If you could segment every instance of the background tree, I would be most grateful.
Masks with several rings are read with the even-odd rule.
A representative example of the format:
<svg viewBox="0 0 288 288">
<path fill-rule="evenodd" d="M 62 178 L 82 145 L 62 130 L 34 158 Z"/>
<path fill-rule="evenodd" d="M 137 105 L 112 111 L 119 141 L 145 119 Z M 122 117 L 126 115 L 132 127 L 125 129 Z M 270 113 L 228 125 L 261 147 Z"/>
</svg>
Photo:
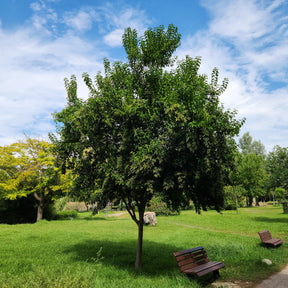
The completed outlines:
<svg viewBox="0 0 288 288">
<path fill-rule="evenodd" d="M 242 159 L 239 166 L 239 172 L 241 180 L 243 187 L 246 191 L 247 203 L 248 206 L 252 206 L 253 198 L 256 197 L 263 196 L 265 192 L 264 190 L 264 186 L 266 175 L 264 168 L 264 157 L 254 154 L 246 154 Z"/>
<path fill-rule="evenodd" d="M 225 188 L 225 210 L 229 207 L 235 207 L 237 215 L 238 213 L 238 207 L 239 201 L 243 200 L 243 195 L 245 195 L 245 189 L 243 188 L 241 176 L 239 170 L 240 165 L 243 158 L 242 154 L 238 151 L 235 151 L 233 161 L 233 165 L 231 165 L 229 173 L 228 185 Z"/>
<path fill-rule="evenodd" d="M 52 155 L 51 146 L 48 142 L 27 138 L 26 141 L 20 141 L 9 146 L 1 147 L 0 154 L 0 198 L 14 200 L 18 198 L 25 197 L 29 194 L 33 194 L 37 204 L 38 209 L 37 216 L 37 221 L 42 220 L 45 206 L 52 202 L 57 193 L 66 192 L 69 188 L 69 181 L 62 181 L 69 176 L 64 176 L 59 173 L 59 168 L 55 167 L 55 157 Z"/>
<path fill-rule="evenodd" d="M 238 207 L 243 207 L 243 205 L 245 198 L 244 196 L 246 191 L 243 187 L 242 185 L 230 186 L 229 184 L 227 187 L 226 185 L 224 190 L 225 194 L 225 209 L 227 210 L 234 209 L 236 210 L 236 214 L 239 214 Z"/>
<path fill-rule="evenodd" d="M 80 100 L 77 96 L 77 84 L 75 76 L 65 80 L 68 102 L 66 108 L 54 115 L 60 137 L 52 136 L 63 171 L 67 168 L 73 168 L 78 186 L 102 190 L 102 194 L 105 199 L 122 199 L 127 210 L 138 227 L 138 240 L 135 267 L 141 268 L 143 232 L 143 217 L 146 206 L 154 194 L 161 195 L 168 205 L 176 210 L 190 199 L 193 200 L 197 212 L 210 206 L 219 209 L 223 206 L 223 188 L 232 152 L 237 148 L 233 137 L 238 134 L 243 121 L 235 120 L 236 111 L 225 111 L 219 103 L 219 95 L 224 92 L 228 82 L 226 78 L 222 84 L 218 86 L 218 69 L 213 70 L 211 84 L 207 80 L 207 76 L 197 74 L 201 63 L 200 58 L 193 59 L 188 56 L 173 69 L 166 69 L 173 61 L 172 54 L 180 44 L 180 34 L 172 24 L 166 30 L 161 26 L 148 30 L 139 38 L 136 31 L 128 28 L 123 35 L 123 43 L 128 59 L 127 63 L 117 62 L 111 65 L 107 59 L 104 60 L 105 76 L 98 73 L 94 83 L 86 72 L 82 75 L 90 92 L 87 101 Z"/>
<path fill-rule="evenodd" d="M 287 198 L 287 194 L 284 188 L 278 187 L 275 190 L 275 197 L 279 202 L 280 200 L 280 204 L 284 199 L 284 202 Z"/>
<path fill-rule="evenodd" d="M 260 142 L 262 141 L 253 141 L 252 137 L 249 132 L 246 132 L 239 140 L 239 146 L 243 155 L 251 154 L 253 153 L 257 155 L 265 156 L 265 146 Z"/>
<path fill-rule="evenodd" d="M 275 146 L 272 151 L 268 154 L 265 167 L 267 171 L 268 175 L 268 184 L 270 189 L 274 190 L 278 187 L 284 188 L 287 192 L 288 188 L 288 150 L 287 148 L 283 148 L 279 146 Z"/>
</svg>

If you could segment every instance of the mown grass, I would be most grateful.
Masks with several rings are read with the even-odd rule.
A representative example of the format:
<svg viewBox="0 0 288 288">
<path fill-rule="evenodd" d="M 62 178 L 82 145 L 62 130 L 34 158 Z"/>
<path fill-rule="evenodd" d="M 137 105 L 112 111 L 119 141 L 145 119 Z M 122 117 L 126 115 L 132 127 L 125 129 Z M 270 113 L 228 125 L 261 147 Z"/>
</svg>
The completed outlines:
<svg viewBox="0 0 288 288">
<path fill-rule="evenodd" d="M 91 213 L 83 213 L 79 219 L 60 221 L 42 221 L 36 224 L 6 225 L 0 225 L 0 287 L 70 287 L 179 287 L 200 287 L 204 283 L 191 282 L 179 272 L 176 262 L 172 254 L 173 252 L 198 246 L 204 246 L 211 260 L 224 261 L 226 268 L 220 270 L 220 281 L 248 281 L 257 282 L 282 268 L 288 261 L 288 215 L 282 214 L 282 209 L 273 207 L 241 209 L 238 216 L 234 211 L 225 211 L 222 215 L 213 211 L 204 212 L 199 216 L 193 211 L 183 211 L 180 216 L 162 217 L 157 217 L 158 223 L 156 227 L 144 226 L 143 269 L 139 272 L 134 271 L 134 264 L 137 242 L 137 227 L 127 214 L 117 217 L 106 217 L 102 214 L 91 217 Z M 274 238 L 280 238 L 284 239 L 284 244 L 278 248 L 266 248 L 260 245 L 260 239 L 257 232 L 268 228 Z M 265 257 L 274 262 L 270 267 L 261 262 Z"/>
</svg>

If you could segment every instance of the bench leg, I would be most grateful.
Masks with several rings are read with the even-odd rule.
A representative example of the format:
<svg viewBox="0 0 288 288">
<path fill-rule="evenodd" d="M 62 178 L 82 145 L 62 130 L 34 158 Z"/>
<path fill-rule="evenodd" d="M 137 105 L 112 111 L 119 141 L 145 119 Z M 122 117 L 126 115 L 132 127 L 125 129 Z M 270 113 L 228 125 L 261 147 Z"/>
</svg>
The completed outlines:
<svg viewBox="0 0 288 288">
<path fill-rule="evenodd" d="M 219 270 L 215 270 L 214 272 L 213 270 L 213 275 L 215 279 L 218 279 L 220 277 Z"/>
<path fill-rule="evenodd" d="M 190 281 L 194 281 L 195 279 L 195 278 L 193 274 L 186 274 Z"/>
</svg>

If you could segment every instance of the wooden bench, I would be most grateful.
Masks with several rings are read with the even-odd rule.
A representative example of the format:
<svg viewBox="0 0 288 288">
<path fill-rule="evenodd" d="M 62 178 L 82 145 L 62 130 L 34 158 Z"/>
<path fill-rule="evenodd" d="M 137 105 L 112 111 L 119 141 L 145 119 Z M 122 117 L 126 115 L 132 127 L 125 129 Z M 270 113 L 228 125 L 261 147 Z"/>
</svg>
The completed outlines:
<svg viewBox="0 0 288 288">
<path fill-rule="evenodd" d="M 202 246 L 194 248 L 173 253 L 175 257 L 181 272 L 187 275 L 191 279 L 196 275 L 200 277 L 212 272 L 215 278 L 219 278 L 219 269 L 226 266 L 221 262 L 214 261 L 210 261 L 204 248 Z"/>
<path fill-rule="evenodd" d="M 277 246 L 282 244 L 284 242 L 280 239 L 273 239 L 269 231 L 270 230 L 266 230 L 258 232 L 259 235 L 263 244 L 274 246 Z"/>
</svg>

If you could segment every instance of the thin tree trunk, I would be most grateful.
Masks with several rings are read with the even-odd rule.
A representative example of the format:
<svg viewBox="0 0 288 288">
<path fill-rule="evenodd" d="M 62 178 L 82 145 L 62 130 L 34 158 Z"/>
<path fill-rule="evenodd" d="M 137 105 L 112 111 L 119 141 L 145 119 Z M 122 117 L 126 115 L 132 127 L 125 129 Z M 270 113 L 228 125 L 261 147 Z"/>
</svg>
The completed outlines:
<svg viewBox="0 0 288 288">
<path fill-rule="evenodd" d="M 238 204 L 236 191 L 235 186 L 233 186 L 233 190 L 235 198 L 236 212 L 236 214 L 239 214 L 238 209 Z"/>
<path fill-rule="evenodd" d="M 138 231 L 138 239 L 137 250 L 135 263 L 135 267 L 138 271 L 139 270 L 142 268 L 142 255 L 143 237 L 143 227 L 144 219 L 143 221 L 144 214 L 144 210 L 146 209 L 138 209 L 140 210 L 139 213 Z"/>
<path fill-rule="evenodd" d="M 37 193 L 35 192 L 34 191 L 34 196 L 38 202 L 37 207 L 38 205 L 37 214 L 37 218 L 36 222 L 37 222 L 43 219 L 44 207 L 44 196 L 39 197 Z"/>
</svg>

